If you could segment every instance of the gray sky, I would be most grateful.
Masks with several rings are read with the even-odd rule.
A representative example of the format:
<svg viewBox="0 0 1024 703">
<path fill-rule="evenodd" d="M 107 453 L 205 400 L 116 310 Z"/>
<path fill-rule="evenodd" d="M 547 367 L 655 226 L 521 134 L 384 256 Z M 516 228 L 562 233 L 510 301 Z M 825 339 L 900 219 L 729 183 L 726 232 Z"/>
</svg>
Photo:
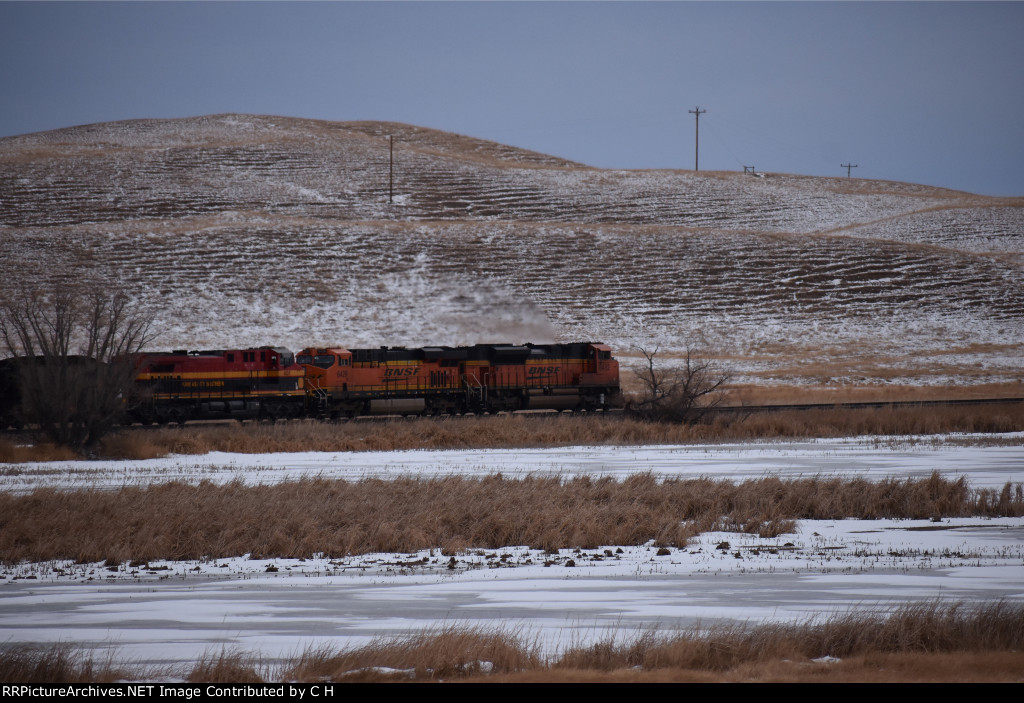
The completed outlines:
<svg viewBox="0 0 1024 703">
<path fill-rule="evenodd" d="M 816 175 L 843 175 L 840 163 L 859 164 L 854 176 L 926 183 L 993 195 L 1024 195 L 1024 3 L 539 2 L 93 3 L 0 2 L 0 136 L 113 120 L 239 112 L 343 120 L 388 120 L 412 123 L 503 142 L 599 166 L 619 168 L 694 168 L 694 118 L 688 111 L 700 105 L 701 169 L 780 171 Z"/>
</svg>

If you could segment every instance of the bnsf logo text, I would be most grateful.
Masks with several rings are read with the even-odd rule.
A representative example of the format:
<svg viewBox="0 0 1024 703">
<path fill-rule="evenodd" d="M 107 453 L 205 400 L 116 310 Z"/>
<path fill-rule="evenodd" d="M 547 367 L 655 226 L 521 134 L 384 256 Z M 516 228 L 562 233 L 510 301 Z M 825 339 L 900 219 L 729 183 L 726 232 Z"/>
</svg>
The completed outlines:
<svg viewBox="0 0 1024 703">
<path fill-rule="evenodd" d="M 543 367 L 537 366 L 531 366 L 528 371 L 529 375 L 548 375 L 557 373 L 560 367 L 556 366 L 547 366 Z"/>
<path fill-rule="evenodd" d="M 407 377 L 416 375 L 420 367 L 403 367 L 399 368 L 389 368 L 385 369 L 384 378 L 390 378 Z"/>
</svg>

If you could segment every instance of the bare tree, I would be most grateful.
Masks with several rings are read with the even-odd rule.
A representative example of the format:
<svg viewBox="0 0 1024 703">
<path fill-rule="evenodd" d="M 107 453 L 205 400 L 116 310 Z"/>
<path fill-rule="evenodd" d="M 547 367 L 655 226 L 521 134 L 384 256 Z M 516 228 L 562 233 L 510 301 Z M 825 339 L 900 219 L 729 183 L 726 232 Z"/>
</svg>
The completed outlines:
<svg viewBox="0 0 1024 703">
<path fill-rule="evenodd" d="M 134 376 L 134 357 L 152 340 L 150 319 L 123 292 L 106 290 L 99 285 L 63 286 L 49 293 L 21 293 L 0 303 L 0 339 L 9 355 L 16 358 L 21 404 L 21 417 L 26 423 L 38 425 L 40 432 L 53 442 L 79 450 L 92 446 L 115 425 L 124 411 Z"/>
<path fill-rule="evenodd" d="M 640 351 L 647 365 L 635 373 L 642 387 L 640 397 L 628 405 L 628 412 L 649 420 L 695 423 L 724 400 L 724 388 L 730 379 L 730 375 L 718 369 L 711 360 L 698 358 L 688 346 L 681 365 L 673 368 L 657 361 L 659 347 L 650 350 L 640 347 Z"/>
</svg>

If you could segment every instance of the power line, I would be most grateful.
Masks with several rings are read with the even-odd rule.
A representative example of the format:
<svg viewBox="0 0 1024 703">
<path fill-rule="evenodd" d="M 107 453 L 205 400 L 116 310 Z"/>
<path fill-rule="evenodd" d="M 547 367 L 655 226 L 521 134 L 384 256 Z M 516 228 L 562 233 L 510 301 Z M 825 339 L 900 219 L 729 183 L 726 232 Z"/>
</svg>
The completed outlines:
<svg viewBox="0 0 1024 703">
<path fill-rule="evenodd" d="M 847 164 L 841 164 L 841 168 L 842 167 L 847 169 L 847 176 L 849 179 L 850 175 L 850 169 L 858 167 L 858 165 L 849 163 L 845 163 Z"/>
<path fill-rule="evenodd" d="M 711 136 L 722 148 L 729 152 L 735 161 L 740 166 L 744 166 L 743 162 L 731 147 L 722 137 L 715 125 L 715 120 L 710 123 L 706 123 L 706 134 Z M 716 111 L 716 117 L 719 115 Z"/>
<path fill-rule="evenodd" d="M 785 138 L 781 138 L 777 133 L 765 131 L 733 119 L 718 111 L 714 122 L 722 126 L 729 126 L 743 133 L 746 139 L 751 140 L 758 153 L 762 153 L 762 158 L 769 158 L 769 155 L 763 153 L 765 148 L 773 148 L 787 155 L 795 153 L 802 154 L 817 163 L 819 168 L 824 169 L 831 158 L 826 152 L 817 148 L 811 148 L 806 144 L 793 142 Z M 751 150 L 750 145 L 744 145 L 745 152 Z M 770 158 L 776 158 L 774 154 Z"/>
</svg>

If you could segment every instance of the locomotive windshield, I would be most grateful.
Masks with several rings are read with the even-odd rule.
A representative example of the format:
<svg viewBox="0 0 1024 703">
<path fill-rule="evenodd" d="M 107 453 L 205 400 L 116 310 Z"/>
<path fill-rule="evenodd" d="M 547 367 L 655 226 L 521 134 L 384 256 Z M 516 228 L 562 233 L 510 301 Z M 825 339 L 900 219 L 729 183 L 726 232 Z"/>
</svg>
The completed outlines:
<svg viewBox="0 0 1024 703">
<path fill-rule="evenodd" d="M 327 369 L 334 365 L 337 360 L 335 356 L 331 354 L 319 354 L 315 355 L 303 354 L 299 354 L 296 358 L 296 363 L 303 365 L 313 365 L 323 369 Z"/>
</svg>

